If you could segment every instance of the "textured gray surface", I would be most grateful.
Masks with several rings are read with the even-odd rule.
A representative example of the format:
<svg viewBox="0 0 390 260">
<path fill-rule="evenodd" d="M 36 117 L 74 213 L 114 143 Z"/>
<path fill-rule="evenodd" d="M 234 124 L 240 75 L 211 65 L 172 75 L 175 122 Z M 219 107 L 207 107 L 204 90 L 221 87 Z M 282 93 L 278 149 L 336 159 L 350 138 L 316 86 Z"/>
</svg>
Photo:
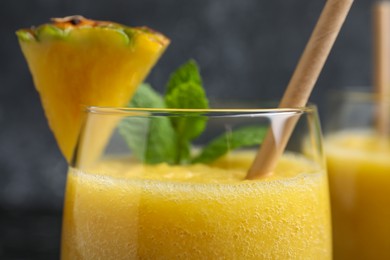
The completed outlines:
<svg viewBox="0 0 390 260">
<path fill-rule="evenodd" d="M 157 89 L 162 90 L 170 71 L 190 58 L 196 59 L 201 66 L 205 84 L 209 95 L 215 99 L 263 100 L 280 98 L 325 1 L 313 0 L 201 0 L 193 1 L 171 0 L 113 0 L 109 1 L 97 0 L 63 1 L 47 0 L 0 0 L 0 7 L 0 111 L 0 207 L 13 208 L 61 208 L 65 182 L 66 166 L 48 129 L 41 107 L 25 62 L 19 49 L 14 32 L 18 28 L 42 23 L 51 17 L 79 14 L 95 19 L 112 20 L 133 25 L 147 25 L 164 33 L 172 39 L 172 43 L 165 55 L 148 79 Z M 330 90 L 353 85 L 369 85 L 371 80 L 371 40 L 370 1 L 356 1 L 313 94 L 312 101 L 318 103 L 323 115 L 325 94 Z"/>
</svg>

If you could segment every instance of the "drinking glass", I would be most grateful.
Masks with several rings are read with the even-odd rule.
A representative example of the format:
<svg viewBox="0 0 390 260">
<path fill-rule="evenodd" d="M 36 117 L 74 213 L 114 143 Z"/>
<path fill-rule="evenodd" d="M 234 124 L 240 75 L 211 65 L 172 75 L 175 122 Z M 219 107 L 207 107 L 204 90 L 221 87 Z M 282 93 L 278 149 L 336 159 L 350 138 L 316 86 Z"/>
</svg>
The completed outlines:
<svg viewBox="0 0 390 260">
<path fill-rule="evenodd" d="M 322 150 L 322 138 L 316 108 L 311 106 L 306 108 L 216 109 L 199 110 L 195 109 L 150 109 L 90 107 L 86 109 L 86 118 L 68 174 L 63 223 L 62 248 L 62 259 L 331 259 L 331 233 L 328 185 L 324 156 Z M 297 120 L 296 127 L 272 175 L 258 180 L 246 180 L 245 176 L 255 156 L 261 141 L 267 132 L 271 132 L 277 144 L 287 120 Z"/>
<path fill-rule="evenodd" d="M 329 174 L 332 212 L 334 259 L 390 259 L 390 136 L 389 132 L 390 126 L 390 103 L 388 99 L 358 90 L 347 90 L 343 92 L 337 92 L 329 101 L 329 106 L 332 110 L 328 112 L 328 119 L 325 124 L 326 133 L 325 144 L 328 170 Z"/>
</svg>

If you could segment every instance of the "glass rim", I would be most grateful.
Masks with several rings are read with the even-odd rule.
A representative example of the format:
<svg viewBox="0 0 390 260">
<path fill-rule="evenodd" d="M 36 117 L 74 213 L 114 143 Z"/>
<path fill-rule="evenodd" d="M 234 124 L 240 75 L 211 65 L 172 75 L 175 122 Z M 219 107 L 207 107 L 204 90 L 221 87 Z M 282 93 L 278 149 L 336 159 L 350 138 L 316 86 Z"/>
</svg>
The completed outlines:
<svg viewBox="0 0 390 260">
<path fill-rule="evenodd" d="M 108 114 L 113 115 L 117 114 L 119 115 L 123 115 L 135 113 L 147 113 L 156 114 L 163 113 L 167 114 L 182 113 L 221 114 L 231 113 L 250 114 L 256 113 L 257 114 L 270 114 L 299 113 L 312 113 L 317 111 L 316 105 L 312 104 L 308 104 L 307 106 L 303 107 L 275 108 L 271 107 L 272 108 L 218 108 L 196 109 L 157 108 L 140 108 L 120 107 L 98 106 L 87 106 L 85 110 L 87 114 L 99 114 L 106 115 Z"/>
</svg>

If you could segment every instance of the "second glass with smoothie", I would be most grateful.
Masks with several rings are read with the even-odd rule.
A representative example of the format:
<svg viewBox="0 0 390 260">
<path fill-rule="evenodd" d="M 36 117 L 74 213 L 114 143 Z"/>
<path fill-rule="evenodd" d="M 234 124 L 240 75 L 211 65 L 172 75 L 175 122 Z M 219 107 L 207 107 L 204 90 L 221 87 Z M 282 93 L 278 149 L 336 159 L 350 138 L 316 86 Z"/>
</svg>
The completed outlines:
<svg viewBox="0 0 390 260">
<path fill-rule="evenodd" d="M 327 130 L 325 146 L 330 183 L 334 249 L 334 259 L 390 259 L 390 135 L 379 133 L 376 124 L 379 108 L 387 107 L 375 96 L 361 91 L 346 91 L 333 99 L 331 107 L 338 113 L 330 112 L 329 119 L 326 125 Z M 390 105 L 388 100 L 386 105 Z"/>
</svg>

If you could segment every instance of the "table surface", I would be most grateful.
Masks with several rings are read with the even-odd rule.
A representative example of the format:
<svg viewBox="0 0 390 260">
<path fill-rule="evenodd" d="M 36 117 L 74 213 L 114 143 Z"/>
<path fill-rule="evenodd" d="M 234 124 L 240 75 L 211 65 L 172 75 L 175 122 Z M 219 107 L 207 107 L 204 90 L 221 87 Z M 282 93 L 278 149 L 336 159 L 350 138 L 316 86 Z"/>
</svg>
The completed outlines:
<svg viewBox="0 0 390 260">
<path fill-rule="evenodd" d="M 62 211 L 36 210 L 0 210 L 0 259 L 4 260 L 23 259 L 59 259 L 60 240 L 61 232 L 61 225 Z"/>
</svg>

